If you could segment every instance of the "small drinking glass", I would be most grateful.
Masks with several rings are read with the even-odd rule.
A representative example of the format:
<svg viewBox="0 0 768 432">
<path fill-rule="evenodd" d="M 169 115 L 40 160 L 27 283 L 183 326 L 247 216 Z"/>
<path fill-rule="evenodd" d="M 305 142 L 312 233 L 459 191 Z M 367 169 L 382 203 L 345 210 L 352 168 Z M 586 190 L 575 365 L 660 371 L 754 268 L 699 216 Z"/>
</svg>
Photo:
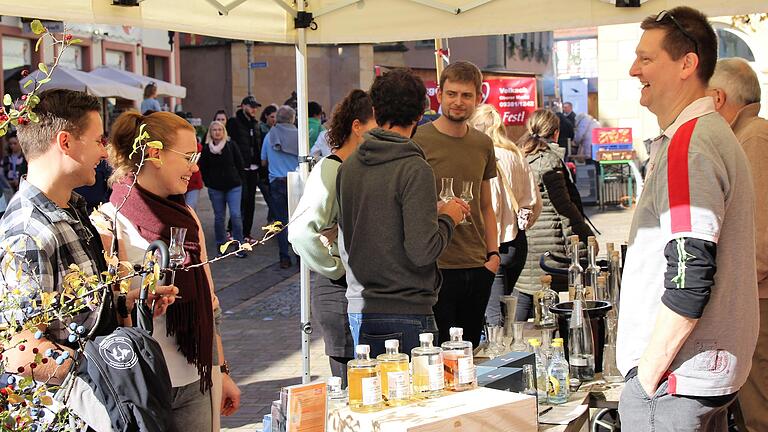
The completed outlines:
<svg viewBox="0 0 768 432">
<path fill-rule="evenodd" d="M 488 331 L 488 339 L 489 343 L 486 349 L 487 356 L 491 359 L 504 354 L 503 327 L 496 325 L 490 325 L 487 327 Z"/>
<path fill-rule="evenodd" d="M 511 347 L 511 351 L 523 352 L 528 350 L 528 346 L 525 341 L 523 336 L 524 332 L 525 321 L 517 321 L 513 323 L 513 343 Z"/>
<path fill-rule="evenodd" d="M 184 243 L 187 230 L 186 228 L 175 227 L 171 227 L 171 232 L 169 250 L 169 266 L 171 269 L 171 278 L 170 285 L 174 285 L 176 269 L 183 265 L 186 255 L 184 248 Z"/>
<path fill-rule="evenodd" d="M 462 181 L 462 190 L 460 198 L 469 205 L 469 204 L 473 199 L 473 190 L 472 192 L 473 185 L 473 181 Z M 460 225 L 472 225 L 465 215 L 463 219 L 460 223 Z"/>
<path fill-rule="evenodd" d="M 441 178 L 441 186 L 442 184 L 441 191 L 439 197 L 444 203 L 449 202 L 455 198 L 453 190 L 453 178 Z"/>
</svg>

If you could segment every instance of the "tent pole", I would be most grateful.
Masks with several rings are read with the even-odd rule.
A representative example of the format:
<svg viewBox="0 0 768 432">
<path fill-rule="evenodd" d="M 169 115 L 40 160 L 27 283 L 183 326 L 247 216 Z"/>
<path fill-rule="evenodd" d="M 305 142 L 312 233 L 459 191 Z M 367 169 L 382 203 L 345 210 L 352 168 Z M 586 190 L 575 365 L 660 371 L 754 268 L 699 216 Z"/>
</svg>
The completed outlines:
<svg viewBox="0 0 768 432">
<path fill-rule="evenodd" d="M 306 182 L 309 172 L 309 164 L 307 158 L 309 152 L 308 117 L 307 53 L 306 28 L 297 28 L 296 57 L 297 99 L 299 149 L 299 166 L 302 185 Z M 310 383 L 310 334 L 312 330 L 310 319 L 310 270 L 302 259 L 300 263 L 301 303 L 301 317 L 302 338 L 301 342 L 302 352 L 302 383 Z M 303 12 L 305 7 L 303 0 L 296 1 L 298 12 Z"/>
</svg>

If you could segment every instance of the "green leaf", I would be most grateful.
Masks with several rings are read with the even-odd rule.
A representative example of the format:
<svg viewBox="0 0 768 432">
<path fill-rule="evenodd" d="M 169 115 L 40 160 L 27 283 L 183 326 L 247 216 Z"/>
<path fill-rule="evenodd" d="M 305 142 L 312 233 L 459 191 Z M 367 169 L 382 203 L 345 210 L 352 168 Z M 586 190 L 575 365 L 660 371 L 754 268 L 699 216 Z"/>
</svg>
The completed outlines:
<svg viewBox="0 0 768 432">
<path fill-rule="evenodd" d="M 39 35 L 46 32 L 47 31 L 45 27 L 42 24 L 40 20 L 33 20 L 31 23 L 31 30 L 32 30 L 34 34 Z"/>
<path fill-rule="evenodd" d="M 42 35 L 37 41 L 35 47 L 35 52 L 38 52 L 39 50 L 40 45 L 42 42 L 44 37 Z"/>
<path fill-rule="evenodd" d="M 82 40 L 80 39 L 73 39 L 69 41 L 69 44 L 75 44 L 82 43 Z"/>
<path fill-rule="evenodd" d="M 46 65 L 42 62 L 41 61 L 38 65 L 38 69 L 47 75 L 49 75 L 49 73 Z"/>
<path fill-rule="evenodd" d="M 4 136 L 5 134 L 6 136 L 7 131 L 8 130 L 4 127 L 2 128 L 0 128 L 0 137 Z"/>
<path fill-rule="evenodd" d="M 30 111 L 27 116 L 31 122 L 35 123 L 39 122 L 39 118 L 37 114 L 31 111 Z"/>
<path fill-rule="evenodd" d="M 43 79 L 37 82 L 41 85 L 47 83 L 51 81 L 51 78 L 45 78 Z"/>
<path fill-rule="evenodd" d="M 12 105 L 13 101 L 11 95 L 9 94 L 5 94 L 3 98 L 3 104 L 7 106 Z"/>
<path fill-rule="evenodd" d="M 33 79 L 29 79 L 23 86 L 23 88 L 27 88 L 28 87 L 34 83 L 34 81 Z"/>
<path fill-rule="evenodd" d="M 160 141 L 151 141 L 146 143 L 146 146 L 152 148 L 158 149 L 162 149 L 163 147 L 163 143 Z"/>
</svg>

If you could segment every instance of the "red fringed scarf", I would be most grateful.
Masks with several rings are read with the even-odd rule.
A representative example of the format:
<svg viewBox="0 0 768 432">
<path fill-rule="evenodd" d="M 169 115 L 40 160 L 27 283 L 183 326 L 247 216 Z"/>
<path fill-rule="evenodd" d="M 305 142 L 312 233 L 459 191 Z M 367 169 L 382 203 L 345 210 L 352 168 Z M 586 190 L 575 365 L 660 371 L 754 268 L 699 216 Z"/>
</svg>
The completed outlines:
<svg viewBox="0 0 768 432">
<path fill-rule="evenodd" d="M 192 270 L 176 272 L 175 283 L 179 290 L 180 297 L 168 309 L 166 313 L 168 336 L 174 336 L 181 352 L 190 364 L 195 365 L 201 378 L 201 391 L 207 391 L 212 385 L 211 378 L 214 330 L 211 289 L 203 266 Z M 170 245 L 170 226 L 188 228 L 184 245 L 186 253 L 185 265 L 197 264 L 201 262 L 201 240 L 198 225 L 185 203 L 183 195 L 173 195 L 166 198 L 162 198 L 145 190 L 136 184 L 131 191 L 125 203 L 120 211 L 136 228 L 142 237 L 150 243 L 159 239 Z M 117 209 L 128 192 L 133 176 L 128 176 L 114 185 L 110 201 Z"/>
</svg>

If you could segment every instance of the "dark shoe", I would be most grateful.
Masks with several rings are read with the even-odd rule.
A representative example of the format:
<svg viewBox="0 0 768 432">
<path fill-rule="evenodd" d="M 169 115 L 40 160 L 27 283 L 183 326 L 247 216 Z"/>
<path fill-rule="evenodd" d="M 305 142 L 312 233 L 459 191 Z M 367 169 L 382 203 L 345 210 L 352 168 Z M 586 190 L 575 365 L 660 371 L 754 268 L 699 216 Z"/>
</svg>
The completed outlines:
<svg viewBox="0 0 768 432">
<path fill-rule="evenodd" d="M 281 269 L 285 269 L 290 268 L 292 264 L 290 258 L 281 258 L 280 261 L 280 267 Z"/>
<path fill-rule="evenodd" d="M 234 255 L 238 258 L 247 258 L 247 253 L 244 251 L 239 251 L 241 252 L 238 252 Z"/>
</svg>

